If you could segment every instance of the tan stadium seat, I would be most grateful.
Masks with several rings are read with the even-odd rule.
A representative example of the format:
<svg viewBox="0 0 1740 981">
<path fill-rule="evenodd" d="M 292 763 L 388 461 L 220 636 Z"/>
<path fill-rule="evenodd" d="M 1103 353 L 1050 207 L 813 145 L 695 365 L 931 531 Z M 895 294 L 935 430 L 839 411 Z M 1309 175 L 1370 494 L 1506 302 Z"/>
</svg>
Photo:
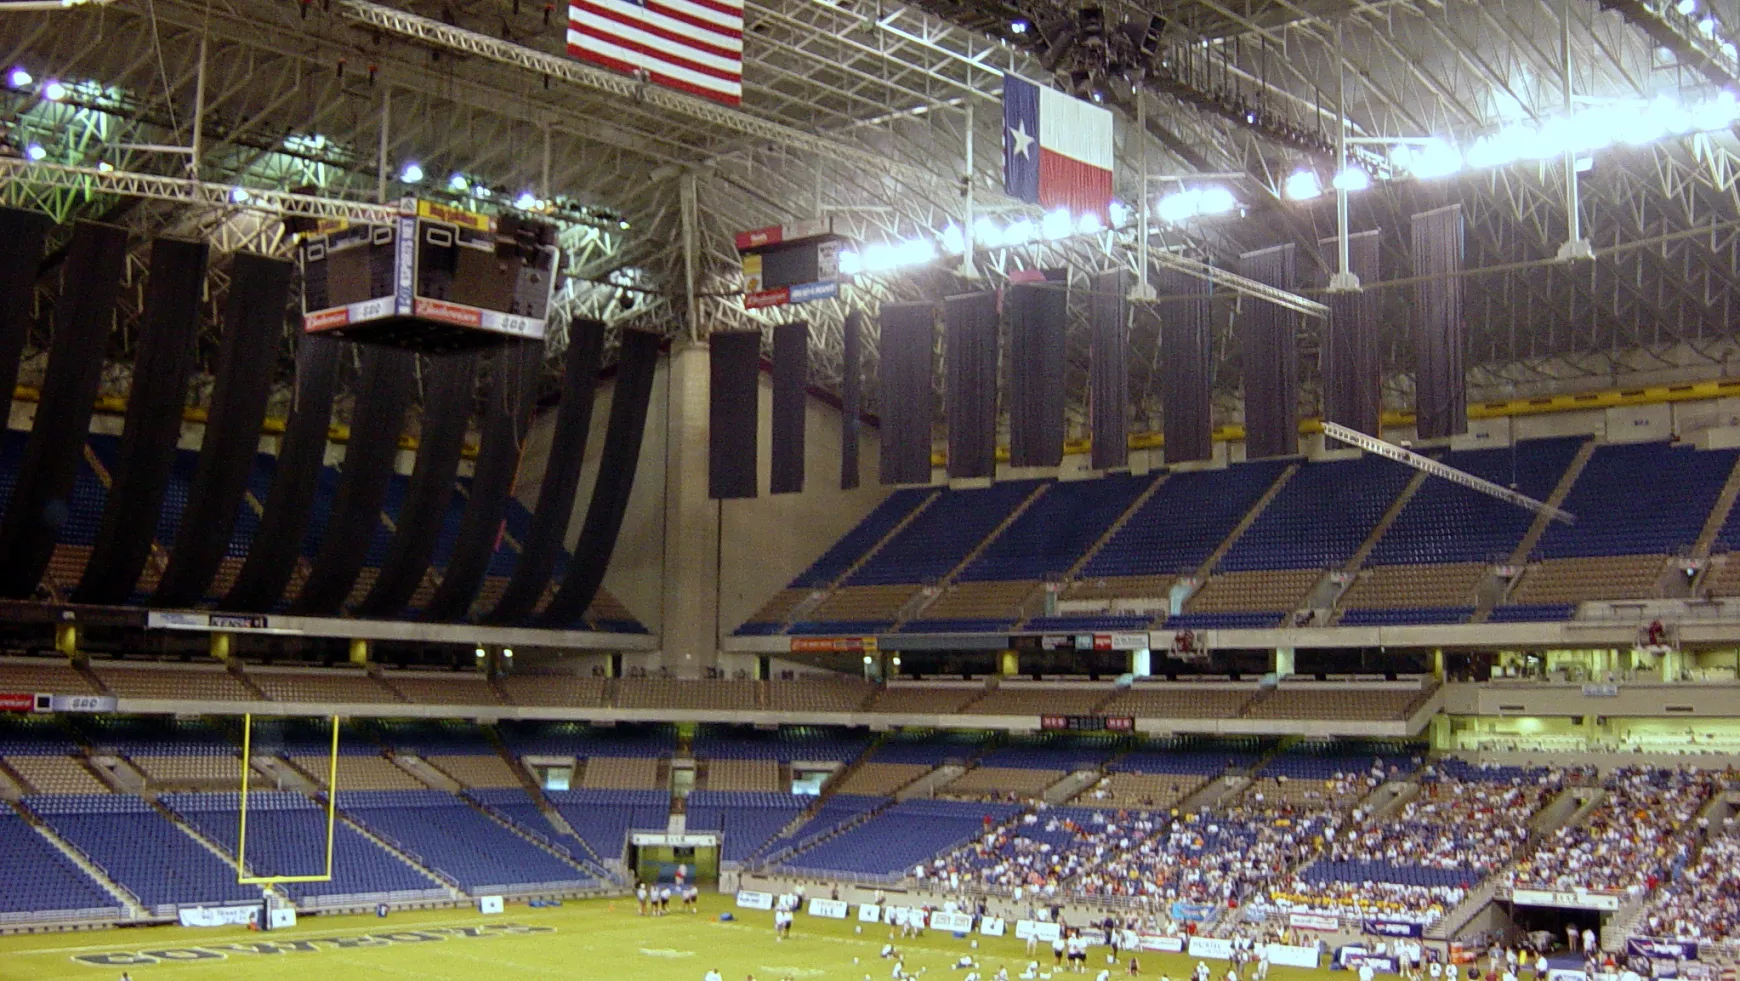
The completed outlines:
<svg viewBox="0 0 1740 981">
<path fill-rule="evenodd" d="M 1340 606 L 1348 609 L 1437 608 L 1475 606 L 1475 592 L 1489 568 L 1483 563 L 1455 563 L 1453 564 L 1380 566 L 1361 571 L 1340 599 Z"/>
<path fill-rule="evenodd" d="M 1274 611 L 1278 613 L 1298 609 L 1310 590 L 1324 576 L 1320 570 L 1303 569 L 1299 570 L 1269 570 L 1215 574 L 1190 601 L 1186 610 L 1192 613 L 1210 613 L 1256 611 Z"/>
</svg>

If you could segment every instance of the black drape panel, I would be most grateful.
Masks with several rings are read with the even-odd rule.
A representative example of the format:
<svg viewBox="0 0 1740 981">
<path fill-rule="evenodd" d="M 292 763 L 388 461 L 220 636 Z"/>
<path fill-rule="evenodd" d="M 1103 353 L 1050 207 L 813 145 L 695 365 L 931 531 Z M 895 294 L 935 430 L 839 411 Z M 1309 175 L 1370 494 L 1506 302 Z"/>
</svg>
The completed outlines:
<svg viewBox="0 0 1740 981">
<path fill-rule="evenodd" d="M 472 352 L 433 354 L 425 377 L 421 430 L 416 461 L 396 521 L 395 533 L 374 584 L 356 611 L 361 616 L 387 616 L 399 612 L 410 601 L 429 566 L 453 494 L 464 440 L 472 414 L 478 353 Z"/>
<path fill-rule="evenodd" d="M 1065 334 L 1068 300 L 1066 283 L 1018 284 L 1009 288 L 1004 301 L 1010 331 L 1009 400 L 1010 462 L 1012 466 L 1056 467 L 1061 463 L 1065 433 L 1064 426 Z"/>
<path fill-rule="evenodd" d="M 1331 313 L 1325 329 L 1320 368 L 1322 377 L 1324 418 L 1375 437 L 1381 434 L 1381 371 L 1378 335 L 1378 296 L 1374 286 L 1380 279 L 1380 234 L 1375 230 L 1349 235 L 1349 270 L 1361 280 L 1362 290 L 1329 292 L 1325 299 Z M 1326 263 L 1332 269 L 1339 269 L 1338 246 L 1335 238 L 1322 241 Z"/>
<path fill-rule="evenodd" d="M 1092 280 L 1093 295 L 1090 299 L 1090 425 L 1092 437 L 1091 462 L 1094 469 L 1103 470 L 1123 468 L 1128 465 L 1128 395 L 1126 282 L 1121 269 L 1095 275 Z"/>
<path fill-rule="evenodd" d="M 75 226 L 56 310 L 56 324 L 41 398 L 7 513 L 0 529 L 0 597 L 21 598 L 32 596 L 53 554 L 58 530 L 64 524 L 88 432 L 127 248 L 127 231 L 117 226 L 81 221 Z"/>
<path fill-rule="evenodd" d="M 308 577 L 290 608 L 294 614 L 316 616 L 338 614 L 354 586 L 374 532 L 380 522 L 381 506 L 393 473 L 405 416 L 416 390 L 416 353 L 374 345 L 363 347 L 356 399 L 345 456 L 332 510 Z"/>
<path fill-rule="evenodd" d="M 1211 459 L 1213 451 L 1212 440 L 1211 389 L 1212 377 L 1211 344 L 1212 329 L 1211 282 L 1185 273 L 1165 269 L 1157 275 L 1156 287 L 1163 301 L 1168 294 L 1189 298 L 1159 304 L 1158 311 L 1161 322 L 1161 373 L 1165 461 L 1171 463 Z"/>
<path fill-rule="evenodd" d="M 343 344 L 334 338 L 306 335 L 301 338 L 297 358 L 296 389 L 291 413 L 281 440 L 273 482 L 262 510 L 261 520 L 235 582 L 219 606 L 225 609 L 248 612 L 268 611 L 281 597 L 295 569 L 310 518 L 310 511 L 324 457 Z"/>
<path fill-rule="evenodd" d="M 997 398 L 998 326 L 996 295 L 991 291 L 947 297 L 944 310 L 946 333 L 946 411 L 948 430 L 948 472 L 951 477 L 987 477 L 994 476 Z"/>
<path fill-rule="evenodd" d="M 569 325 L 569 348 L 565 354 L 564 373 L 554 433 L 533 516 L 510 582 L 494 609 L 488 615 L 489 622 L 511 622 L 529 615 L 543 596 L 563 551 L 589 438 L 598 377 L 600 371 L 605 325 L 597 320 L 575 319 Z"/>
<path fill-rule="evenodd" d="M 883 304 L 880 313 L 880 355 L 879 396 L 881 432 L 880 479 L 883 484 L 928 483 L 931 473 L 931 440 L 934 409 L 933 390 L 935 310 L 930 303 Z"/>
<path fill-rule="evenodd" d="M 560 587 L 539 619 L 544 626 L 567 626 L 581 619 L 602 584 L 628 506 L 638 466 L 660 344 L 658 335 L 625 329 L 599 474 L 579 538 Z"/>
<path fill-rule="evenodd" d="M 1466 386 L 1464 373 L 1465 331 L 1461 308 L 1461 274 L 1463 259 L 1463 221 L 1460 205 L 1453 205 L 1412 216 L 1412 239 L 1415 277 L 1426 277 L 1416 284 L 1412 323 L 1412 338 L 1416 361 L 1415 393 L 1418 438 L 1433 439 L 1467 432 Z"/>
<path fill-rule="evenodd" d="M 1297 314 L 1277 304 L 1249 296 L 1242 298 L 1238 330 L 1243 377 L 1246 456 L 1252 459 L 1298 453 L 1298 375 L 1296 351 Z M 1296 274 L 1296 247 L 1291 243 L 1242 254 L 1240 262 L 1241 275 L 1288 292 L 1294 289 Z"/>
<path fill-rule="evenodd" d="M 754 498 L 758 492 L 757 465 L 759 414 L 760 332 L 716 332 L 709 337 L 709 496 L 716 499 Z"/>
<path fill-rule="evenodd" d="M 856 489 L 860 484 L 859 466 L 861 419 L 861 332 L 863 328 L 863 316 L 860 311 L 854 310 L 847 314 L 843 324 L 841 407 L 841 474 L 840 485 L 842 490 Z"/>
<path fill-rule="evenodd" d="M 774 351 L 771 440 L 771 493 L 795 493 L 803 490 L 805 471 L 805 413 L 809 336 L 809 325 L 803 321 L 775 326 L 774 331 Z"/>
<path fill-rule="evenodd" d="M 485 404 L 480 447 L 470 487 L 470 495 L 441 580 L 424 612 L 426 620 L 463 620 L 483 582 L 500 537 L 504 510 L 512 489 L 542 367 L 543 344 L 515 341 L 497 350 L 490 368 L 490 392 Z"/>
<path fill-rule="evenodd" d="M 122 603 L 129 597 L 148 559 L 176 451 L 193 358 L 208 247 L 204 243 L 162 237 L 152 242 L 146 295 L 123 431 L 97 540 L 73 596 L 74 602 L 102 604 Z"/>
<path fill-rule="evenodd" d="M 225 318 L 210 406 L 188 498 L 166 568 L 151 602 L 156 606 L 185 606 L 200 602 L 216 574 L 231 538 L 255 458 L 266 410 L 277 341 L 282 327 L 292 264 L 263 256 L 239 253 L 232 260 Z"/>
<path fill-rule="evenodd" d="M 46 234 L 52 222 L 42 213 L 11 208 L 0 208 L 0 391 L 9 403 L 15 388 L 23 350 L 34 321 L 34 292 Z"/>
</svg>

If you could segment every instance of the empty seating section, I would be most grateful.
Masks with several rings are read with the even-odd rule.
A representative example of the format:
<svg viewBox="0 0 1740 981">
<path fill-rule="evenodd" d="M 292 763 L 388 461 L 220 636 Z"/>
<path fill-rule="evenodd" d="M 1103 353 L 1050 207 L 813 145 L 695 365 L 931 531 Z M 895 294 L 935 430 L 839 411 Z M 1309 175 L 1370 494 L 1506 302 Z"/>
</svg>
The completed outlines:
<svg viewBox="0 0 1740 981">
<path fill-rule="evenodd" d="M 327 816 L 324 807 L 297 793 L 251 790 L 248 801 L 247 869 L 255 876 L 307 876 L 324 874 L 327 839 Z M 433 898 L 446 895 L 440 883 L 342 821 L 333 826 L 332 880 L 325 882 L 287 883 L 280 885 L 298 902 L 325 896 L 366 897 L 392 895 L 396 898 Z M 162 803 L 234 857 L 239 843 L 239 794 L 172 794 L 163 796 Z"/>
<path fill-rule="evenodd" d="M 585 613 L 585 618 L 597 630 L 607 632 L 644 634 L 648 632 L 645 628 L 625 605 L 607 590 L 600 588 Z"/>
<path fill-rule="evenodd" d="M 237 787 L 240 782 L 240 754 L 231 753 L 226 755 L 131 755 L 127 758 L 145 778 L 148 788 L 161 789 L 174 787 L 214 789 Z"/>
<path fill-rule="evenodd" d="M 994 824 L 1008 819 L 1019 808 L 1009 804 L 931 800 L 912 800 L 897 803 L 871 818 L 784 860 L 781 865 L 800 870 L 848 872 L 872 876 L 894 876 L 979 833 L 987 820 Z"/>
<path fill-rule="evenodd" d="M 1377 609 L 1357 609 L 1345 611 L 1336 622 L 1343 626 L 1435 625 L 1467 622 L 1476 609 L 1472 606 L 1456 607 L 1401 607 Z"/>
<path fill-rule="evenodd" d="M 1116 694 L 1100 709 L 1104 715 L 1170 718 L 1234 718 L 1256 693 L 1255 686 L 1202 685 L 1192 684 L 1137 684 Z"/>
<path fill-rule="evenodd" d="M 1246 717 L 1268 719 L 1329 719 L 1359 721 L 1391 721 L 1404 719 L 1410 707 L 1423 698 L 1421 690 L 1371 688 L 1358 691 L 1340 688 L 1316 689 L 1302 685 L 1283 685 L 1270 693 L 1253 701 L 1245 711 Z"/>
<path fill-rule="evenodd" d="M 1201 777 L 1214 777 L 1229 771 L 1248 769 L 1261 759 L 1254 746 L 1251 751 L 1234 748 L 1188 748 L 1184 746 L 1164 748 L 1149 743 L 1148 747 L 1136 749 L 1122 755 L 1107 764 L 1107 770 L 1114 772 L 1187 775 Z"/>
<path fill-rule="evenodd" d="M 661 790 L 588 790 L 546 791 L 546 798 L 595 855 L 603 859 L 616 859 L 623 856 L 628 832 L 634 830 L 665 831 L 668 825 L 670 802 L 669 794 Z"/>
<path fill-rule="evenodd" d="M 879 691 L 868 710 L 872 712 L 898 714 L 951 714 L 960 710 L 963 705 L 984 692 L 980 686 L 942 687 L 926 687 L 889 685 Z"/>
<path fill-rule="evenodd" d="M 1204 777 L 1198 775 L 1116 772 L 1107 775 L 1095 786 L 1076 799 L 1077 805 L 1095 805 L 1103 803 L 1109 806 L 1167 810 L 1178 805 L 1205 783 Z"/>
<path fill-rule="evenodd" d="M 7 713 L 0 716 L 0 756 L 69 754 L 78 752 L 79 747 L 68 730 L 54 717 Z"/>
<path fill-rule="evenodd" d="M 1192 614 L 1271 611 L 1277 614 L 1296 609 L 1302 604 L 1311 588 L 1322 576 L 1321 569 L 1293 569 L 1234 572 L 1217 574 L 1210 577 L 1199 592 L 1192 597 L 1186 609 Z"/>
<path fill-rule="evenodd" d="M 870 796 L 845 793 L 836 793 L 826 799 L 800 824 L 788 834 L 769 841 L 763 849 L 769 855 L 777 854 L 783 849 L 795 849 L 816 841 L 890 803 L 886 796 Z"/>
<path fill-rule="evenodd" d="M 37 794 L 77 795 L 109 793 L 109 789 L 87 770 L 80 761 L 70 756 L 50 755 L 8 756 L 5 761 Z"/>
<path fill-rule="evenodd" d="M 1510 595 L 1512 602 L 1522 605 L 1568 604 L 1590 599 L 1644 599 L 1659 596 L 1659 582 L 1667 560 L 1666 555 L 1618 555 L 1580 558 L 1551 559 L 1529 566 Z"/>
<path fill-rule="evenodd" d="M 91 694 L 94 690 L 84 677 L 63 658 L 42 659 L 0 658 L 0 690 L 11 692 L 78 694 Z"/>
<path fill-rule="evenodd" d="M 206 701 L 241 701 L 258 700 L 259 696 L 243 682 L 221 666 L 188 666 L 106 664 L 95 667 L 97 676 L 111 692 L 120 698 L 197 700 Z"/>
<path fill-rule="evenodd" d="M 750 617 L 745 626 L 755 625 L 774 626 L 782 624 L 789 619 L 794 609 L 813 594 L 814 590 L 806 588 L 787 588 L 778 592 Z"/>
<path fill-rule="evenodd" d="M 829 586 L 862 558 L 918 507 L 938 492 L 927 487 L 898 490 L 890 494 L 856 526 L 833 545 L 804 572 L 792 581 L 791 589 L 815 589 Z"/>
<path fill-rule="evenodd" d="M 1029 496 L 1045 485 L 1034 481 L 1011 481 L 982 489 L 945 492 L 893 537 L 844 582 L 853 586 L 932 582 L 948 574 Z"/>
<path fill-rule="evenodd" d="M 1179 577 L 1172 573 L 1154 575 L 1100 576 L 1072 580 L 1064 590 L 1061 598 L 1072 601 L 1131 599 L 1166 599 Z"/>
<path fill-rule="evenodd" d="M 879 762 L 921 763 L 933 766 L 949 763 L 962 763 L 976 758 L 982 750 L 987 735 L 983 733 L 938 732 L 930 735 L 902 733 L 891 734 L 873 750 L 870 759 Z"/>
<path fill-rule="evenodd" d="M 905 605 L 918 595 L 920 588 L 918 584 L 894 584 L 892 585 L 846 586 L 836 590 L 806 614 L 803 620 L 793 624 L 792 632 L 820 632 L 820 627 L 826 624 L 831 632 L 872 632 L 892 625 Z"/>
<path fill-rule="evenodd" d="M 424 757 L 425 761 L 467 788 L 516 788 L 522 786 L 519 775 L 499 756 L 469 755 L 431 755 Z"/>
<path fill-rule="evenodd" d="M 379 743 L 403 752 L 414 752 L 426 756 L 445 755 L 495 756 L 494 745 L 484 731 L 474 723 L 458 721 L 431 721 L 376 721 L 373 726 L 375 736 Z"/>
<path fill-rule="evenodd" d="M 1510 622 L 1552 621 L 1569 619 L 1575 611 L 1575 604 L 1520 604 L 1495 607 L 1488 616 L 1487 622 L 1499 623 Z"/>
<path fill-rule="evenodd" d="M 841 795 L 879 798 L 888 796 L 930 771 L 932 766 L 925 764 L 868 762 L 859 766 L 839 781 L 836 790 Z"/>
<path fill-rule="evenodd" d="M 667 756 L 676 746 L 675 728 L 668 725 L 642 725 L 622 724 L 606 727 L 593 727 L 578 723 L 552 722 L 521 722 L 505 720 L 497 725 L 498 734 L 508 746 L 521 755 L 538 754 L 563 756 Z"/>
<path fill-rule="evenodd" d="M 1092 715 L 1114 692 L 1108 685 L 1047 686 L 1005 683 L 963 709 L 964 714 L 981 715 Z"/>
<path fill-rule="evenodd" d="M 42 796 L 26 798 L 26 803 L 50 828 L 148 908 L 178 905 L 260 902 L 259 888 L 237 884 L 235 866 L 211 851 L 139 798 L 116 795 L 100 796 Z"/>
<path fill-rule="evenodd" d="M 522 706 L 601 707 L 606 703 L 608 679 L 601 677 L 587 677 L 562 674 L 540 675 L 515 674 L 504 678 L 499 682 L 512 704 Z"/>
<path fill-rule="evenodd" d="M 868 742 L 867 737 L 860 732 L 829 727 L 783 726 L 771 731 L 738 726 L 703 725 L 698 727 L 691 744 L 693 755 L 703 759 L 731 759 L 785 761 L 849 761 L 859 756 Z"/>
<path fill-rule="evenodd" d="M 1262 461 L 1215 470 L 1171 474 L 1117 534 L 1113 535 L 1082 568 L 1079 578 L 1088 579 L 1133 576 L 1168 576 L 1193 572 L 1206 560 L 1285 469 L 1285 463 Z"/>
<path fill-rule="evenodd" d="M 617 707 L 633 709 L 673 709 L 748 711 L 758 709 L 757 685 L 752 681 L 655 678 L 626 678 L 617 683 Z"/>
<path fill-rule="evenodd" d="M 746 791 L 775 792 L 781 789 L 781 769 L 778 761 L 755 759 L 716 759 L 708 764 L 706 781 L 707 789 L 714 791 Z"/>
<path fill-rule="evenodd" d="M 1224 572 L 1287 569 L 1320 569 L 1340 567 L 1346 563 L 1414 475 L 1413 469 L 1379 457 L 1365 456 L 1355 460 L 1303 464 L 1227 552 L 1217 567 Z"/>
<path fill-rule="evenodd" d="M 1154 617 L 1149 614 L 1074 614 L 1050 617 L 1032 617 L 1022 625 L 1023 629 L 1033 631 L 1133 631 L 1146 629 Z"/>
<path fill-rule="evenodd" d="M 963 582 L 994 580 L 1039 580 L 1067 572 L 1157 478 L 1149 476 L 1110 475 L 1099 479 L 1053 483 L 967 566 L 957 577 Z"/>
<path fill-rule="evenodd" d="M 1740 559 L 1730 555 L 1713 560 L 1700 585 L 1702 593 L 1710 596 L 1723 597 L 1740 596 Z M 1734 520 L 1734 514 L 1740 514 L 1740 507 L 1736 507 L 1730 514 L 1730 521 Z M 1724 534 L 1728 533 L 1724 527 Z"/>
<path fill-rule="evenodd" d="M 1412 566 L 1457 563 L 1486 563 L 1507 561 L 1534 521 L 1534 513 L 1446 480 L 1429 478 L 1418 488 L 1368 556 L 1368 566 Z M 1437 459 L 1447 465 L 1544 502 L 1551 496 L 1583 442 L 1582 436 L 1522 441 L 1513 447 L 1447 452 Z M 1422 600 L 1412 603 L 1348 603 L 1363 606 L 1467 606 L 1466 597 L 1450 601 Z"/>
<path fill-rule="evenodd" d="M 1663 442 L 1599 446 L 1593 453 L 1564 502 L 1564 509 L 1577 516 L 1576 524 L 1551 523 L 1535 549 L 1535 556 L 1551 559 L 1596 556 L 1673 554 L 1695 543 L 1740 450 L 1696 450 Z"/>
<path fill-rule="evenodd" d="M 983 624 L 985 630 L 1007 629 L 1023 618 L 1023 603 L 1041 584 L 1036 580 L 986 581 L 955 583 L 943 588 L 911 622 L 918 627 L 943 622 Z"/>
<path fill-rule="evenodd" d="M 982 766 L 968 771 L 941 788 L 940 793 L 946 796 L 973 799 L 1011 795 L 1023 798 L 1037 797 L 1048 787 L 1062 779 L 1067 771 L 1006 767 Z"/>
<path fill-rule="evenodd" d="M 1340 598 L 1339 605 L 1346 609 L 1404 609 L 1473 607 L 1475 600 L 1475 592 L 1489 567 L 1478 561 L 1437 565 L 1386 565 L 1361 571 Z"/>
<path fill-rule="evenodd" d="M 654 789 L 660 786 L 659 776 L 660 761 L 654 758 L 593 756 L 587 759 L 581 786 L 590 789 Z"/>
<path fill-rule="evenodd" d="M 385 841 L 472 893 L 495 888 L 578 888 L 594 881 L 585 870 L 521 837 L 453 795 L 437 791 L 341 793 L 340 809 Z"/>
<path fill-rule="evenodd" d="M 120 913 L 119 902 L 87 874 L 69 857 L 8 806 L 0 806 L 0 852 L 7 856 L 6 887 L 0 890 L 0 924 L 31 918 L 52 912 L 63 912 L 70 917 L 76 911 L 92 917 L 114 916 Z"/>
<path fill-rule="evenodd" d="M 340 754 L 338 758 L 337 784 L 341 798 L 348 792 L 357 791 L 424 790 L 426 785 L 385 757 Z M 295 755 L 289 758 L 298 769 L 324 787 L 328 778 L 332 757 L 327 755 Z"/>
<path fill-rule="evenodd" d="M 384 673 L 382 679 L 388 686 L 413 703 L 422 704 L 476 705 L 492 705 L 501 702 L 487 678 L 472 673 L 462 674 L 443 672 L 438 674 L 432 673 Z"/>
<path fill-rule="evenodd" d="M 811 799 L 778 793 L 750 793 L 709 790 L 690 793 L 687 803 L 687 827 L 693 830 L 709 830 L 722 832 L 720 859 L 724 862 L 744 862 L 760 850 L 777 834 L 795 820 Z"/>
<path fill-rule="evenodd" d="M 768 710 L 786 712 L 857 712 L 875 691 L 875 686 L 868 682 L 855 679 L 829 679 L 815 678 L 795 682 L 773 681 L 766 684 L 766 706 Z"/>
<path fill-rule="evenodd" d="M 374 678 L 360 671 L 347 673 L 335 670 L 309 671 L 256 668 L 249 671 L 248 678 L 272 700 L 286 702 L 360 703 L 398 703 L 403 702 L 395 693 Z"/>
</svg>

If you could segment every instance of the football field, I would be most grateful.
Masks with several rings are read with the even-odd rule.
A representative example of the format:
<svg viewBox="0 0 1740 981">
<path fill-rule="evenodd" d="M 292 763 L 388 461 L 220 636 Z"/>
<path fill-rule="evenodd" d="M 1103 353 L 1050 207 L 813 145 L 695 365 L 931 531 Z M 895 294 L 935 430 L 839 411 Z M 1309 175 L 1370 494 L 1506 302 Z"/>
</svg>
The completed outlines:
<svg viewBox="0 0 1740 981">
<path fill-rule="evenodd" d="M 136 981 L 187 981 L 238 978 L 260 981 L 358 981 L 381 979 L 523 981 L 566 978 L 630 981 L 700 981 L 709 969 L 718 969 L 725 981 L 864 981 L 890 981 L 894 963 L 878 956 L 890 939 L 886 926 L 814 918 L 800 913 L 791 939 L 775 941 L 769 912 L 735 910 L 730 896 L 703 896 L 701 913 L 638 917 L 633 899 L 572 901 L 557 909 L 510 905 L 502 916 L 483 916 L 470 909 L 431 910 L 375 916 L 308 917 L 295 928 L 263 934 L 237 928 L 150 927 L 0 938 L 0 981 L 93 981 L 119 978 L 124 970 Z M 923 938 L 896 942 L 908 972 L 924 971 L 924 981 L 963 981 L 968 971 L 954 966 L 961 955 L 975 955 L 984 981 L 1006 965 L 1012 980 L 1027 966 L 1024 942 L 1011 938 L 978 938 L 978 948 L 948 934 L 929 930 Z M 1183 979 L 1193 965 L 1180 955 L 1145 954 L 1141 956 L 1142 977 Z M 1056 975 L 1090 978 L 1106 967 L 1104 947 L 1094 949 L 1086 975 Z M 1272 981 L 1299 981 L 1312 972 L 1275 967 Z M 1126 978 L 1127 958 L 1113 969 L 1114 977 Z M 735 922 L 720 922 L 723 911 L 741 915 Z M 1049 949 L 1041 959 L 1049 972 Z"/>
</svg>

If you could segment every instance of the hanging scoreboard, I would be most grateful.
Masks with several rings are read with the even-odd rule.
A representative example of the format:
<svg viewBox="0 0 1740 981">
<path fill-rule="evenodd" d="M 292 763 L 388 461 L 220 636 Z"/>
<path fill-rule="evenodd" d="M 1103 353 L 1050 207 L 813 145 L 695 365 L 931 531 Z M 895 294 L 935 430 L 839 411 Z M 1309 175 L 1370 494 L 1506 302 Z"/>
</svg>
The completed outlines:
<svg viewBox="0 0 1740 981">
<path fill-rule="evenodd" d="M 833 298 L 838 295 L 840 276 L 839 256 L 843 239 L 833 233 L 830 219 L 817 219 L 788 225 L 776 226 L 738 233 L 735 244 L 741 258 L 744 283 L 744 305 L 748 310 Z"/>
</svg>

